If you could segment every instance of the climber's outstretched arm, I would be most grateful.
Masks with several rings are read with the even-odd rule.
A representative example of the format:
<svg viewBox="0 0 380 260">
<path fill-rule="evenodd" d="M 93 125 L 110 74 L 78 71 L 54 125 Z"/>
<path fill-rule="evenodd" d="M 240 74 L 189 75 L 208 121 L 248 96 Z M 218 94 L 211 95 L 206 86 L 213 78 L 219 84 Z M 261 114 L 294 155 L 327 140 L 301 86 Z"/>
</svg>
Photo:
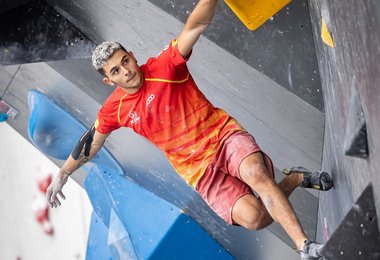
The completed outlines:
<svg viewBox="0 0 380 260">
<path fill-rule="evenodd" d="M 78 142 L 76 146 L 71 154 L 60 169 L 58 174 L 53 181 L 49 186 L 47 190 L 46 197 L 48 203 L 50 207 L 56 207 L 62 205 L 57 195 L 58 193 L 62 199 L 66 199 L 62 191 L 63 186 L 65 185 L 70 175 L 88 161 L 92 159 L 99 150 L 100 150 L 109 134 L 102 134 L 95 130 L 94 126 L 84 133 Z"/>
<path fill-rule="evenodd" d="M 189 17 L 182 32 L 180 34 L 177 39 L 178 47 L 179 51 L 183 57 L 186 57 L 190 52 L 202 33 L 203 33 L 211 22 L 215 12 L 218 0 L 200 0 Z"/>
</svg>

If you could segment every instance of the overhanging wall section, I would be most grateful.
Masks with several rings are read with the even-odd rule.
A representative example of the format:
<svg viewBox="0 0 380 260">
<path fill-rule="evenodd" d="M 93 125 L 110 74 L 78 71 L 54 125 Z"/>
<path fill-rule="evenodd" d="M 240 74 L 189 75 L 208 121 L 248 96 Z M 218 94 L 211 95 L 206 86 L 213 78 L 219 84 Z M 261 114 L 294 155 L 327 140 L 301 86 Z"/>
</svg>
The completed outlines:
<svg viewBox="0 0 380 260">
<path fill-rule="evenodd" d="M 326 118 L 326 129 L 323 158 L 323 168 L 333 173 L 335 187 L 331 192 L 320 194 L 320 208 L 318 236 L 321 240 L 326 240 L 324 228 L 331 234 L 337 227 L 341 221 L 368 184 L 372 183 L 373 187 L 380 185 L 380 113 L 380 89 L 378 85 L 380 81 L 380 2 L 371 0 L 361 1 L 321 1 L 309 1 L 316 48 L 325 102 Z M 355 88 L 358 93 L 367 127 L 368 158 L 360 158 L 344 155 L 344 144 L 350 116 L 350 108 Z M 334 41 L 335 47 L 331 48 L 324 44 L 320 36 L 322 17 L 325 21 Z M 380 194 L 379 189 L 373 188 L 378 217 L 380 212 Z"/>
</svg>

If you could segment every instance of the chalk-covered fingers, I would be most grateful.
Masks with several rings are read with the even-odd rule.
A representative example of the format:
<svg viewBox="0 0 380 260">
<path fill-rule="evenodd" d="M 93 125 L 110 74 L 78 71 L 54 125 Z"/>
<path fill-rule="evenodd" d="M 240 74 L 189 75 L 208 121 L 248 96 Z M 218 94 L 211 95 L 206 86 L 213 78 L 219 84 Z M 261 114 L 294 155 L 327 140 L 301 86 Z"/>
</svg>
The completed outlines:
<svg viewBox="0 0 380 260">
<path fill-rule="evenodd" d="M 52 184 L 50 184 L 47 190 L 46 195 L 46 199 L 48 204 L 52 209 L 53 205 L 52 201 L 51 199 L 53 191 L 52 190 Z"/>
<path fill-rule="evenodd" d="M 68 179 L 68 175 L 64 175 L 60 173 L 56 176 L 54 180 L 50 185 L 47 190 L 46 197 L 48 203 L 50 207 L 55 208 L 59 206 L 61 206 L 61 202 L 57 195 L 59 195 L 62 199 L 66 199 L 66 198 L 62 191 L 63 186 L 65 185 Z"/>
</svg>

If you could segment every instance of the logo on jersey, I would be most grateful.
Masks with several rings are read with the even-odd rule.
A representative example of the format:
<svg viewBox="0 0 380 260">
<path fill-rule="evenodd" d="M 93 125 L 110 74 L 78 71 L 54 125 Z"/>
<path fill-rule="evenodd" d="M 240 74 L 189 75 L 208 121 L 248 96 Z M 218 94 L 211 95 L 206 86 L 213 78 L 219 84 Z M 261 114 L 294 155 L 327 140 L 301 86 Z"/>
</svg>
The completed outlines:
<svg viewBox="0 0 380 260">
<path fill-rule="evenodd" d="M 147 98 L 146 102 L 146 106 L 147 106 L 155 99 L 155 95 L 153 94 L 152 94 Z"/>
<path fill-rule="evenodd" d="M 131 124 L 134 124 L 140 121 L 140 117 L 138 115 L 136 111 L 132 111 L 129 113 L 129 117 L 131 118 Z"/>
</svg>

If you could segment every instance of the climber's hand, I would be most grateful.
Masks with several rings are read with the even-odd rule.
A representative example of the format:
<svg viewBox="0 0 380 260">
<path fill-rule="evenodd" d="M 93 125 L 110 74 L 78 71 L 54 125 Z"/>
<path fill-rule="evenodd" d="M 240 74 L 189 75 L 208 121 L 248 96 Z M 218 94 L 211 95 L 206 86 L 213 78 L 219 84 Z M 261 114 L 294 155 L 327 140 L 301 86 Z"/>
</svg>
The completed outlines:
<svg viewBox="0 0 380 260">
<path fill-rule="evenodd" d="M 60 171 L 53 181 L 49 186 L 46 193 L 46 198 L 48 203 L 51 208 L 55 208 L 61 205 L 61 203 L 57 195 L 58 194 L 62 199 L 66 199 L 66 198 L 62 191 L 63 186 L 65 185 L 68 179 L 69 175 L 61 171 Z"/>
</svg>

